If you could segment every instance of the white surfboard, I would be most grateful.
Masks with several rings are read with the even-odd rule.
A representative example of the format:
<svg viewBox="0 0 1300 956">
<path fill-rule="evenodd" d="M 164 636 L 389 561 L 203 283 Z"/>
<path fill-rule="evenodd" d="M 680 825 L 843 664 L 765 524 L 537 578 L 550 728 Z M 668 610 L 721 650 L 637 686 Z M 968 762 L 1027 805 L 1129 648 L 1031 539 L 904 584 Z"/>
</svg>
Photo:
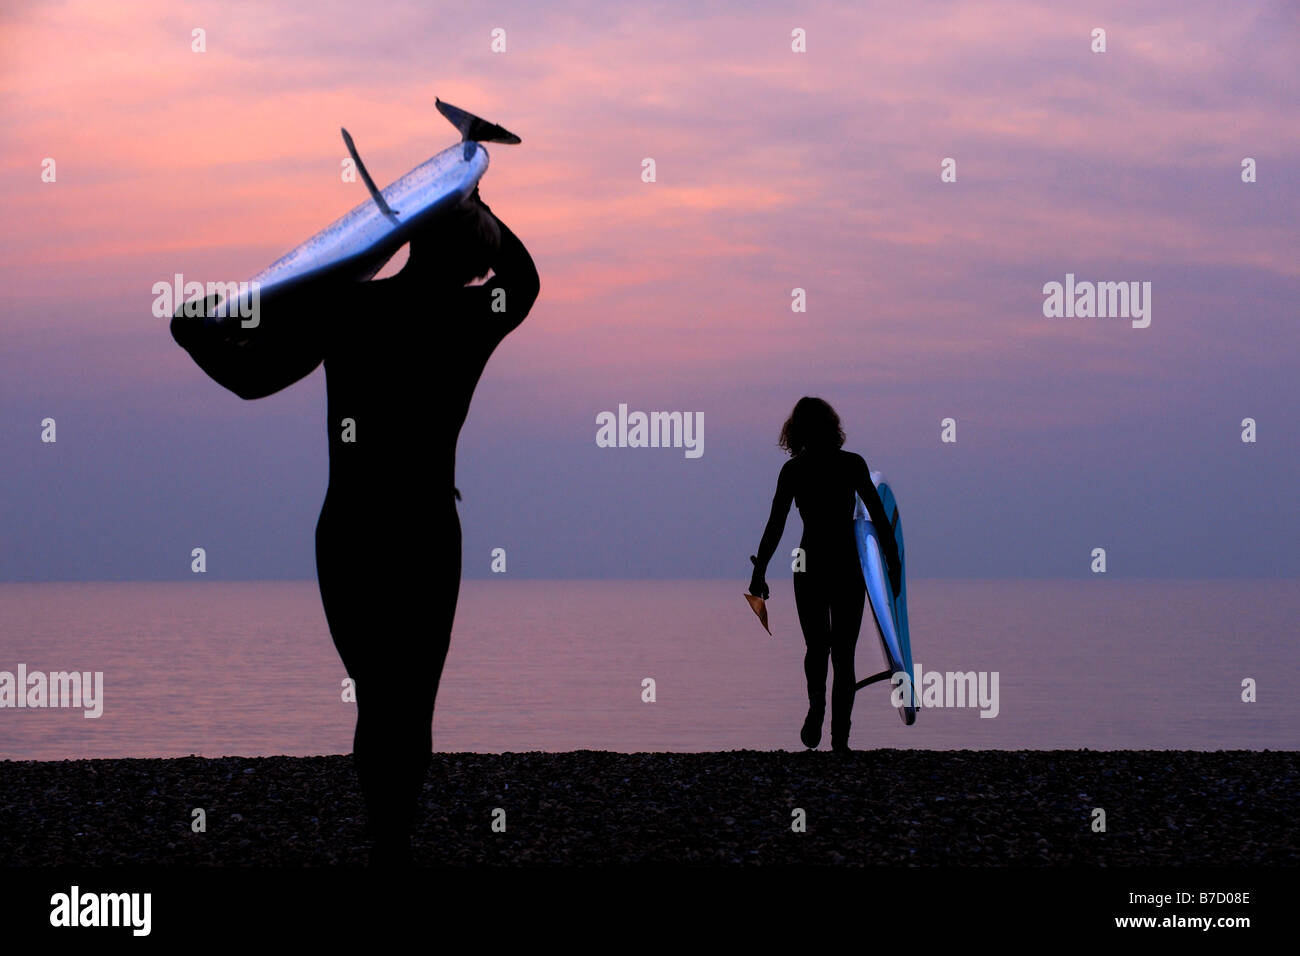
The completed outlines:
<svg viewBox="0 0 1300 956">
<path fill-rule="evenodd" d="M 462 142 L 443 150 L 382 190 L 377 189 L 345 128 L 341 134 L 371 197 L 254 276 L 240 298 L 244 315 L 251 306 L 251 283 L 256 281 L 261 303 L 304 284 L 327 278 L 362 282 L 371 279 L 415 232 L 471 195 L 489 166 L 489 156 L 481 142 L 519 143 L 519 137 L 471 114 L 438 100 L 438 110 L 462 132 Z"/>
</svg>

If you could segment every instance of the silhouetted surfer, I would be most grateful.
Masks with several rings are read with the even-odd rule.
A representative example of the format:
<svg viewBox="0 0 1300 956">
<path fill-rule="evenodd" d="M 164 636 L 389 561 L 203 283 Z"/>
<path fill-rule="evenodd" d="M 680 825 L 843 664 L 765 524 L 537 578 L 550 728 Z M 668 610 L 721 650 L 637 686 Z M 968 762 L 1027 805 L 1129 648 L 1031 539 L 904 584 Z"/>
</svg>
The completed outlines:
<svg viewBox="0 0 1300 956">
<path fill-rule="evenodd" d="M 539 291 L 538 272 L 522 244 L 474 193 L 457 210 L 411 240 L 409 260 L 395 277 L 360 283 L 327 282 L 263 310 L 257 328 L 244 331 L 238 320 L 175 317 L 171 333 L 210 376 L 245 399 L 270 395 L 325 364 L 328 402 L 329 485 L 315 534 L 319 585 L 332 637 L 357 692 L 358 719 L 354 743 L 355 763 L 368 810 L 376 863 L 408 861 L 414 814 L 431 755 L 431 721 L 457 603 L 461 566 L 461 531 L 455 503 L 455 447 L 477 383 L 493 350 L 528 314 Z M 494 274 L 482 285 L 465 284 L 490 271 Z"/>
<path fill-rule="evenodd" d="M 792 500 L 796 503 L 805 526 L 800 546 L 804 553 L 805 570 L 793 573 L 796 608 L 807 647 L 804 664 L 810 708 L 801 731 L 801 741 L 811 749 L 820 743 L 824 719 L 828 656 L 834 668 L 832 696 L 832 748 L 847 752 L 852 707 L 855 693 L 854 653 L 865 606 L 866 588 L 859 560 L 853 522 L 856 492 L 862 499 L 879 536 L 895 594 L 901 582 L 900 563 L 892 529 L 862 456 L 842 450 L 845 437 L 837 413 L 821 398 L 801 397 L 782 429 L 778 444 L 792 456 L 780 472 L 770 516 L 755 557 L 749 593 L 765 599 L 770 595 L 764 574 L 781 538 Z"/>
</svg>

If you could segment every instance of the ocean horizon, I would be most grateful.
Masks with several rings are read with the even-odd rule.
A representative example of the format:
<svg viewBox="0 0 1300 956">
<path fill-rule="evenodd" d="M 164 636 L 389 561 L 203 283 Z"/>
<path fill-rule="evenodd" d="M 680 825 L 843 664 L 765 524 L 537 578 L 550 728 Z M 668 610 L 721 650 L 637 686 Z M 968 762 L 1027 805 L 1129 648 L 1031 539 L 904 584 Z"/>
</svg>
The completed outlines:
<svg viewBox="0 0 1300 956">
<path fill-rule="evenodd" d="M 1208 580 L 934 579 L 909 581 L 909 609 L 919 692 L 943 706 L 923 707 L 915 726 L 903 726 L 884 682 L 858 692 L 850 744 L 856 749 L 1294 749 L 1300 715 L 1293 633 L 1300 611 L 1300 583 L 1292 579 Z M 464 580 L 434 720 L 434 749 L 441 752 L 802 750 L 797 733 L 806 708 L 800 635 L 789 580 L 772 581 L 771 636 L 764 632 L 741 597 L 743 582 L 717 580 Z M 0 759 L 309 755 L 351 752 L 355 713 L 313 581 L 257 581 L 0 583 L 0 674 L 76 672 L 103 676 L 96 717 L 91 706 L 0 707 Z M 883 669 L 879 642 L 868 612 L 858 643 L 857 678 Z M 384 693 L 400 693 L 411 676 L 395 656 Z M 1253 682 L 1255 701 L 1243 700 L 1245 681 Z"/>
</svg>

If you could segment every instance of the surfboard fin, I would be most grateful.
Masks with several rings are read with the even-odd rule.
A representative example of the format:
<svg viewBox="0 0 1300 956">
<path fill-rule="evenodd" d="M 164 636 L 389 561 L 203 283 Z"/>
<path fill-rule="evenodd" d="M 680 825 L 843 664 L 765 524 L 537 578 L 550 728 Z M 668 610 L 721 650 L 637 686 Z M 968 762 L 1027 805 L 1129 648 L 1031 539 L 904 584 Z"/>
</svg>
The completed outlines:
<svg viewBox="0 0 1300 956">
<path fill-rule="evenodd" d="M 485 142 L 493 142 L 509 144 L 521 144 L 521 138 L 499 126 L 436 98 L 436 104 L 438 111 L 462 133 L 462 141 Z"/>
<path fill-rule="evenodd" d="M 351 136 L 345 128 L 340 129 L 347 148 L 371 196 L 383 214 L 395 224 L 400 224 L 396 216 L 396 211 L 390 208 L 368 172 L 356 149 Z"/>
</svg>

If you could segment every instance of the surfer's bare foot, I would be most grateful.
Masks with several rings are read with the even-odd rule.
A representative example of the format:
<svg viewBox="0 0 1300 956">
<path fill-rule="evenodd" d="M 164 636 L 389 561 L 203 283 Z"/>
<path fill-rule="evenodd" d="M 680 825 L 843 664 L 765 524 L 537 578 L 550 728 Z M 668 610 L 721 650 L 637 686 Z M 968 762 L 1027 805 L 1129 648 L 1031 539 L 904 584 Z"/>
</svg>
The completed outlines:
<svg viewBox="0 0 1300 956">
<path fill-rule="evenodd" d="M 819 745 L 821 738 L 825 712 L 824 705 L 811 704 L 800 734 L 801 740 L 807 748 L 814 749 Z"/>
</svg>

